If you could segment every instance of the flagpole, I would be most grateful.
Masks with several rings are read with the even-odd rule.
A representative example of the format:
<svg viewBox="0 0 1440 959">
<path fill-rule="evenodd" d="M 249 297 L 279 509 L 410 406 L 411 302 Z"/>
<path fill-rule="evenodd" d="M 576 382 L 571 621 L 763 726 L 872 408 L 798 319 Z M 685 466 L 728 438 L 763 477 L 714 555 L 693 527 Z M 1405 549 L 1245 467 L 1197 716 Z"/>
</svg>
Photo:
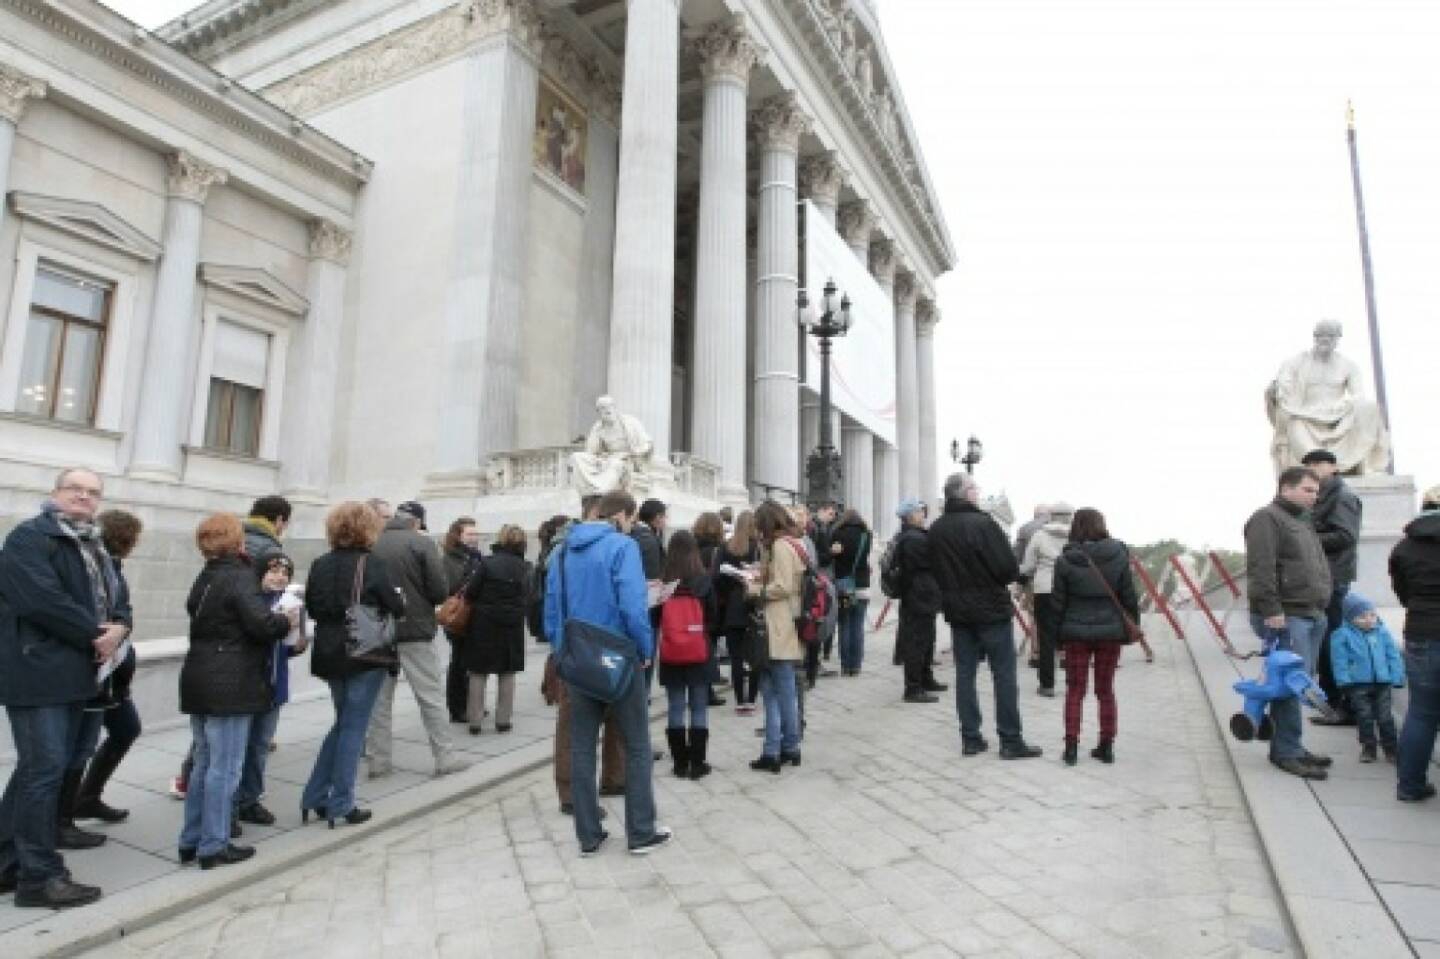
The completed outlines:
<svg viewBox="0 0 1440 959">
<path fill-rule="evenodd" d="M 1389 434 L 1390 420 L 1374 285 L 1373 270 L 1359 164 L 1357 137 L 1353 104 L 1347 101 L 1347 135 L 1367 312 L 1377 402 L 1384 427 Z M 1393 449 L 1387 472 L 1394 472 Z"/>
</svg>

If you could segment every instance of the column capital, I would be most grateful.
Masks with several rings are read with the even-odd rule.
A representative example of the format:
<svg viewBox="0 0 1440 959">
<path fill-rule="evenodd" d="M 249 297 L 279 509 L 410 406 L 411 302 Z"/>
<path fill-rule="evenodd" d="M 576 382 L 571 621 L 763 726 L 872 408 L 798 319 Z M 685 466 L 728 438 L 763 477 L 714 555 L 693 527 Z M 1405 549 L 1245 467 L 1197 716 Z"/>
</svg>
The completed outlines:
<svg viewBox="0 0 1440 959">
<path fill-rule="evenodd" d="M 463 0 L 460 8 L 462 16 L 470 23 L 479 36 L 488 36 L 508 31 L 514 33 L 520 43 L 538 57 L 541 53 L 543 44 L 542 31 L 542 18 L 533 0 Z"/>
<path fill-rule="evenodd" d="M 707 83 L 722 81 L 736 82 L 743 86 L 747 84 L 750 72 L 764 58 L 765 50 L 749 32 L 743 17 L 733 16 L 714 24 L 689 44 L 692 53 L 699 59 L 702 76 Z"/>
<path fill-rule="evenodd" d="M 763 103 L 753 116 L 755 128 L 759 132 L 762 148 L 798 153 L 800 137 L 811 129 L 811 121 L 802 108 L 795 94 L 787 92 L 770 98 Z"/>
<path fill-rule="evenodd" d="M 873 242 L 870 247 L 870 271 L 882 285 L 894 282 L 898 259 L 895 245 L 893 241 L 887 238 L 882 238 Z"/>
<path fill-rule="evenodd" d="M 309 250 L 311 258 L 326 260 L 344 267 L 348 265 L 352 246 L 352 234 L 328 219 L 316 219 L 309 222 Z"/>
<path fill-rule="evenodd" d="M 4 64 L 0 64 L 0 118 L 14 124 L 18 123 L 27 105 L 28 100 L 42 98 L 47 94 L 47 84 L 43 81 L 32 77 Z"/>
<path fill-rule="evenodd" d="M 212 186 L 225 183 L 229 177 L 226 171 L 201 161 L 186 151 L 182 150 L 167 156 L 168 172 L 168 191 L 171 196 L 194 201 L 200 204 L 204 203 Z"/>
<path fill-rule="evenodd" d="M 917 303 L 916 309 L 917 337 L 929 337 L 933 335 L 936 327 L 941 318 L 941 312 L 934 300 L 927 297 L 920 297 Z"/>
<path fill-rule="evenodd" d="M 832 207 L 838 205 L 839 195 L 847 173 L 832 150 L 805 157 L 801 160 L 799 170 L 799 180 L 803 196 Z"/>
<path fill-rule="evenodd" d="M 894 297 L 897 310 L 914 312 L 916 310 L 918 291 L 913 273 L 896 268 L 894 276 Z"/>
<path fill-rule="evenodd" d="M 838 224 L 843 238 L 852 246 L 864 245 L 868 246 L 878 218 L 870 203 L 865 200 L 857 200 L 846 203 L 839 207 L 838 216 Z"/>
</svg>

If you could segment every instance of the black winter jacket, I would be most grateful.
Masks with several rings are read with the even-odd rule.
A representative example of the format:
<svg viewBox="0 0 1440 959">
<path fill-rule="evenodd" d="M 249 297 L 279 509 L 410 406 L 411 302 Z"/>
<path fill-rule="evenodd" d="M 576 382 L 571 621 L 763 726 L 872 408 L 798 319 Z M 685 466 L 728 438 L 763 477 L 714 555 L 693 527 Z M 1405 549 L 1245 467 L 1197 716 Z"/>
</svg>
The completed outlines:
<svg viewBox="0 0 1440 959">
<path fill-rule="evenodd" d="M 316 623 L 311 662 L 311 674 L 326 680 L 346 678 L 368 669 L 387 668 L 382 665 L 353 661 L 346 655 L 346 611 L 354 600 L 354 581 L 357 563 L 364 557 L 365 565 L 361 587 L 361 602 L 384 610 L 397 617 L 404 616 L 405 602 L 384 560 L 365 550 L 347 548 L 334 550 L 317 558 L 310 568 L 305 591 L 307 613 Z"/>
<path fill-rule="evenodd" d="M 525 630 L 526 604 L 532 568 L 519 553 L 496 546 L 490 556 L 483 558 L 465 593 L 472 605 L 469 627 L 462 650 L 462 660 L 468 673 L 501 674 L 523 671 L 525 663 Z"/>
<path fill-rule="evenodd" d="M 1360 499 L 1337 474 L 1322 484 L 1316 504 L 1311 513 L 1311 519 L 1328 561 L 1333 585 L 1337 587 L 1353 583 L 1357 574 L 1357 555 L 1363 508 Z"/>
<path fill-rule="evenodd" d="M 907 525 L 900 531 L 896 548 L 896 560 L 901 571 L 901 609 L 908 616 L 934 616 L 941 611 L 942 606 L 940 589 L 935 576 L 931 545 L 927 531 L 919 527 Z"/>
<path fill-rule="evenodd" d="M 1116 598 L 1131 622 L 1139 624 L 1138 598 L 1130 569 L 1130 554 L 1124 543 L 1116 539 L 1108 538 L 1103 540 L 1067 545 L 1056 563 L 1050 602 L 1060 641 L 1118 642 L 1127 643 L 1132 641 L 1124 619 L 1116 605 Z"/>
<path fill-rule="evenodd" d="M 713 582 L 717 605 L 717 629 L 722 632 L 746 629 L 750 621 L 745 583 L 737 578 L 719 573 L 719 567 L 726 564 L 737 567 L 760 562 L 759 546 L 755 544 L 747 555 L 736 555 L 729 550 L 728 543 L 719 548 L 717 555 L 711 557 L 711 564 L 707 566 L 707 571 L 714 571 Z"/>
<path fill-rule="evenodd" d="M 1244 527 L 1250 612 L 1263 618 L 1284 614 L 1293 616 L 1314 617 L 1322 615 L 1329 603 L 1331 591 L 1330 569 L 1322 546 L 1308 518 L 1300 508 L 1277 495 L 1273 501 L 1253 514 Z"/>
<path fill-rule="evenodd" d="M 27 707 L 82 703 L 97 695 L 93 642 L 101 632 L 89 576 L 78 546 L 49 514 L 43 514 L 18 524 L 6 538 L 0 554 L 0 705 Z M 112 602 L 112 618 L 129 626 L 132 622 L 129 598 L 122 582 Z"/>
<path fill-rule="evenodd" d="M 873 533 L 861 522 L 853 522 L 837 527 L 833 535 L 833 542 L 841 544 L 842 550 L 834 558 L 834 573 L 837 580 L 842 578 L 853 577 L 857 589 L 867 589 L 870 585 L 870 556 L 874 538 Z"/>
<path fill-rule="evenodd" d="M 642 563 L 646 579 L 652 581 L 661 579 L 664 565 L 665 549 L 660 536 L 648 525 L 638 521 L 632 527 L 631 536 L 640 548 Z"/>
<path fill-rule="evenodd" d="M 285 616 L 272 612 L 263 598 L 251 563 L 238 555 L 209 560 L 193 584 L 185 607 L 190 616 L 189 645 L 179 676 L 180 710 L 186 714 L 227 716 L 264 713 L 274 705 L 269 660 L 272 645 L 286 636 L 291 626 Z"/>
<path fill-rule="evenodd" d="M 1407 641 L 1440 642 L 1440 511 L 1431 511 L 1422 514 L 1406 526 L 1404 539 L 1393 549 L 1389 561 L 1390 574 L 1394 591 L 1407 611 L 1404 634 Z"/>
<path fill-rule="evenodd" d="M 1006 535 L 993 519 L 966 499 L 948 499 L 943 513 L 929 528 L 929 545 L 934 572 L 942 597 L 942 610 L 948 623 L 955 625 L 992 625 L 1008 623 L 1013 614 L 1008 585 L 1019 580 L 1019 566 Z"/>
</svg>

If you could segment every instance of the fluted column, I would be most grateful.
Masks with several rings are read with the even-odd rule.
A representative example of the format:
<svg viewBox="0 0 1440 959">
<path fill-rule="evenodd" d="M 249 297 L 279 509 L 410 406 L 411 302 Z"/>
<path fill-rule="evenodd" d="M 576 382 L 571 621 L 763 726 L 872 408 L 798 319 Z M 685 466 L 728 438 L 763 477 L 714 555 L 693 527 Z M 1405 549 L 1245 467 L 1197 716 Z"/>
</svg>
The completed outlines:
<svg viewBox="0 0 1440 959">
<path fill-rule="evenodd" d="M 839 208 L 837 218 L 837 227 L 845 240 L 862 264 L 869 265 L 871 240 L 877 223 L 877 217 L 873 209 L 867 201 L 857 200 L 845 204 Z"/>
<path fill-rule="evenodd" d="M 805 157 L 800 163 L 799 178 L 802 196 L 812 201 L 816 209 L 833 228 L 837 226 L 840 193 L 844 180 L 844 171 L 834 153 L 828 152 Z"/>
<path fill-rule="evenodd" d="M 916 355 L 916 312 L 917 292 L 913 275 L 900 272 L 895 281 L 895 320 L 897 412 L 897 445 L 899 456 L 899 486 L 901 497 L 923 496 L 920 480 L 919 388 Z"/>
<path fill-rule="evenodd" d="M 798 283 L 797 162 L 800 136 L 810 127 L 793 94 L 783 94 L 766 101 L 754 118 L 760 139 L 759 201 L 757 247 L 754 433 L 756 440 L 756 460 L 753 477 L 757 485 L 799 492 L 801 488 L 799 461 L 799 348 L 796 316 Z"/>
<path fill-rule="evenodd" d="M 201 327 L 194 318 L 194 309 L 204 204 L 211 187 L 226 182 L 226 172 L 182 151 L 168 157 L 168 192 L 162 250 L 146 347 L 143 387 L 139 396 L 130 473 L 148 478 L 174 481 L 179 478 L 186 413 L 192 409 L 191 397 L 184 395 L 194 367 L 196 338 Z"/>
<path fill-rule="evenodd" d="M 48 85 L 41 81 L 0 63 L 0 227 L 3 223 L 7 205 L 2 201 L 9 189 L 9 172 L 15 136 L 21 118 L 30 99 L 45 97 Z"/>
<path fill-rule="evenodd" d="M 746 178 L 747 128 L 746 95 L 749 74 L 762 54 L 738 18 L 719 23 L 693 44 L 704 82 L 700 192 L 696 252 L 696 286 L 693 379 L 693 445 L 695 454 L 720 466 L 724 501 L 746 500 L 746 422 L 736 409 L 737 384 L 744 383 L 746 374 L 747 319 L 746 234 L 747 190 Z"/>
<path fill-rule="evenodd" d="M 654 441 L 656 465 L 663 471 L 668 463 L 671 428 L 675 214 L 677 169 L 678 111 L 678 0 L 630 0 L 627 10 L 623 94 L 608 386 L 621 411 L 638 417 Z"/>
<path fill-rule="evenodd" d="M 437 420 L 432 472 L 426 481 L 425 495 L 467 497 L 480 491 L 482 470 L 490 454 L 513 448 L 516 434 L 521 320 L 524 314 L 525 267 L 528 244 L 532 151 L 540 44 L 540 21 L 532 0 L 507 0 L 471 6 L 486 40 L 466 56 L 461 171 L 453 196 L 457 225 L 450 242 L 440 375 L 447 412 Z"/>
<path fill-rule="evenodd" d="M 896 445 L 877 438 L 875 446 L 876 531 L 886 539 L 896 531 L 898 524 L 894 511 L 901 497 L 899 456 Z M 897 261 L 896 252 L 892 241 L 882 238 L 870 245 L 868 256 L 871 272 L 887 298 L 893 302 Z M 896 442 L 900 439 L 898 423 L 898 399 L 897 395 L 897 421 Z"/>
<path fill-rule="evenodd" d="M 932 507 L 932 515 L 939 515 L 936 506 L 942 500 L 937 460 L 937 429 L 934 366 L 934 331 L 939 318 L 939 312 L 932 299 L 921 299 L 917 307 L 916 320 L 916 360 L 919 401 L 919 439 L 920 497 Z"/>
<path fill-rule="evenodd" d="M 859 511 L 874 528 L 878 515 L 875 511 L 876 505 L 874 443 L 873 433 L 858 424 L 843 431 L 842 462 L 845 505 Z"/>
<path fill-rule="evenodd" d="M 292 344 L 291 367 L 293 373 L 286 387 L 287 424 L 281 438 L 281 465 L 282 487 L 292 498 L 324 502 L 329 482 L 330 455 L 334 446 L 333 427 L 345 302 L 346 275 L 351 249 L 352 235 L 326 219 L 310 223 L 310 262 L 306 279 L 309 310 Z"/>
<path fill-rule="evenodd" d="M 611 123 L 592 117 L 588 128 L 586 166 L 587 206 L 585 216 L 581 268 L 582 289 L 573 364 L 572 410 L 569 436 L 584 435 L 596 419 L 595 405 L 598 398 L 607 394 L 607 375 L 614 259 L 616 178 L 618 173 L 619 132 Z"/>
</svg>

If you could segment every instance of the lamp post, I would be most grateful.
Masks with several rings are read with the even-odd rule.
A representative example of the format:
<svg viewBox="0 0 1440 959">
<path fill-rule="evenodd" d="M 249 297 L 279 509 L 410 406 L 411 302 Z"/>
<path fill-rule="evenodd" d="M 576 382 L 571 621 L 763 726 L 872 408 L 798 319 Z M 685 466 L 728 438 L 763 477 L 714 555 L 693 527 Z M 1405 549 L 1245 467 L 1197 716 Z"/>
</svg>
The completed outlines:
<svg viewBox="0 0 1440 959">
<path fill-rule="evenodd" d="M 840 455 L 833 442 L 831 410 L 830 363 L 833 338 L 846 335 L 851 325 L 849 296 L 840 296 L 832 278 L 825 284 L 818 316 L 812 315 L 806 291 L 802 287 L 798 297 L 798 321 L 804 330 L 817 339 L 820 353 L 821 374 L 819 439 L 817 447 L 808 457 L 806 470 L 808 498 L 812 507 L 838 502 L 843 476 Z"/>
<path fill-rule="evenodd" d="M 972 435 L 967 442 L 964 455 L 962 457 L 960 444 L 958 439 L 952 440 L 951 449 L 952 460 L 956 463 L 964 466 L 968 475 L 973 474 L 975 466 L 981 461 L 983 452 L 983 445 L 977 438 Z"/>
</svg>

